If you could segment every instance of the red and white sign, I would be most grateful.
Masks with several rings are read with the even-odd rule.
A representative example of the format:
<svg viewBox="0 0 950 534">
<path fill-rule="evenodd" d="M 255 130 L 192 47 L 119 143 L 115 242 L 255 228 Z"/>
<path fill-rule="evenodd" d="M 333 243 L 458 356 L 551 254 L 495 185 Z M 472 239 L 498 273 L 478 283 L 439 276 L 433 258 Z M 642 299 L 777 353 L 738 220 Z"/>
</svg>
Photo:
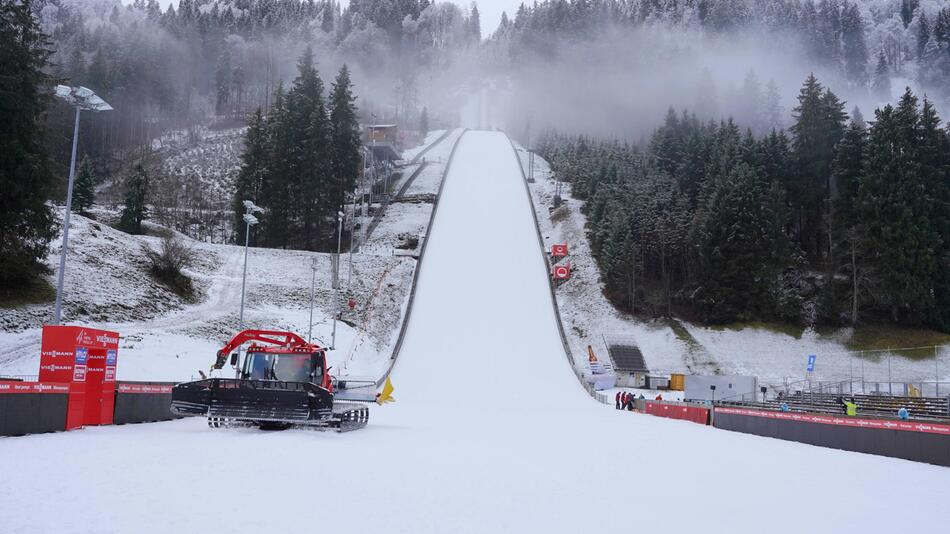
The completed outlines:
<svg viewBox="0 0 950 534">
<path fill-rule="evenodd" d="M 66 428 L 71 429 L 86 425 L 110 424 L 112 420 L 119 334 L 115 332 L 79 326 L 48 326 L 43 327 L 39 376 L 39 382 L 70 384 Z"/>
<path fill-rule="evenodd" d="M 552 269 L 552 276 L 554 280 L 566 280 L 570 278 L 570 264 L 566 264 L 562 265 L 555 265 Z"/>
<path fill-rule="evenodd" d="M 568 248 L 567 244 L 553 244 L 551 247 L 551 253 L 552 257 L 556 258 L 560 258 L 568 256 Z"/>
<path fill-rule="evenodd" d="M 924 422 L 903 421 L 879 419 L 860 419 L 852 417 L 842 417 L 830 415 L 821 415 L 809 413 L 779 412 L 732 408 L 715 408 L 716 413 L 740 415 L 803 422 L 844 426 L 878 429 L 922 432 L 946 435 L 950 436 L 950 425 Z"/>
</svg>

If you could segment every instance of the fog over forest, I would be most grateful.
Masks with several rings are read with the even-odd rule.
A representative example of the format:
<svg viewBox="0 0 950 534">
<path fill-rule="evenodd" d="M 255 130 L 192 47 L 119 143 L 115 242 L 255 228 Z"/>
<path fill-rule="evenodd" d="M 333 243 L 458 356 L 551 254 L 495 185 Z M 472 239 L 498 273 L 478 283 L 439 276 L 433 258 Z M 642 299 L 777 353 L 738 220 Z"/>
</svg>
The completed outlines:
<svg viewBox="0 0 950 534">
<path fill-rule="evenodd" d="M 259 229 L 263 246 L 329 251 L 334 241 L 334 217 L 360 196 L 353 184 L 367 173 L 360 138 L 368 124 L 397 124 L 411 145 L 429 131 L 459 127 L 500 129 L 548 158 L 558 179 L 571 182 L 588 215 L 594 250 L 615 303 L 632 311 L 670 316 L 674 309 L 712 321 L 764 316 L 806 323 L 855 321 L 862 310 L 894 322 L 950 328 L 950 245 L 944 173 L 946 117 L 950 115 L 950 0 L 545 0 L 484 19 L 477 4 L 414 0 L 149 0 L 1 0 L 28 8 L 48 43 L 33 52 L 41 69 L 35 84 L 67 83 L 92 88 L 116 109 L 106 114 L 87 114 L 79 130 L 87 204 L 142 206 L 128 225 L 138 233 L 147 207 L 158 222 L 202 241 L 241 241 L 241 201 L 251 198 L 270 211 Z M 73 123 L 67 104 L 37 100 L 50 173 L 50 199 L 64 198 Z M 748 190 L 755 183 L 757 218 L 748 229 L 759 241 L 739 247 L 732 258 L 715 256 L 737 236 L 698 231 L 730 220 L 728 196 Z M 709 273 L 744 272 L 765 268 L 754 291 L 717 293 Z M 883 265 L 878 250 L 894 251 L 892 270 L 908 273 L 908 281 L 870 275 L 862 282 L 858 264 Z M 722 299 L 755 291 L 763 295 L 759 309 L 722 306 Z M 922 235 L 894 243 L 880 233 L 901 226 Z M 888 217 L 877 212 L 906 201 L 917 206 Z M 900 195 L 887 188 L 897 171 L 903 173 Z M 383 172 L 374 157 L 369 172 L 375 181 Z M 651 288 L 629 282 L 639 276 L 659 285 Z M 754 254 L 752 265 L 738 265 L 747 252 Z M 765 247 L 774 251 L 769 259 L 754 256 Z M 844 250 L 852 250 L 850 266 L 842 266 Z M 895 151 L 893 157 L 875 159 L 884 148 Z M 900 266 L 903 258 L 917 258 L 913 267 Z"/>
<path fill-rule="evenodd" d="M 105 51 L 106 71 L 134 75 L 113 98 L 126 98 L 152 121 L 206 117 L 213 112 L 222 79 L 214 80 L 224 58 L 242 77 L 229 111 L 244 113 L 268 104 L 277 83 L 293 78 L 296 59 L 306 46 L 312 46 L 319 70 L 333 73 L 345 62 L 351 67 L 362 111 L 392 120 L 414 121 L 423 107 L 446 124 L 462 121 L 458 110 L 478 104 L 491 124 L 520 134 L 529 128 L 641 137 L 659 124 L 668 107 L 690 110 L 702 118 L 717 119 L 730 116 L 759 133 L 787 125 L 800 83 L 812 72 L 843 99 L 871 115 L 875 106 L 894 101 L 907 85 L 946 109 L 950 79 L 950 57 L 943 0 L 806 1 L 774 0 L 612 0 L 545 2 L 504 14 L 498 27 L 486 27 L 475 3 L 464 7 L 448 2 L 371 0 L 349 2 L 281 0 L 187 0 L 169 10 L 164 2 L 136 0 L 123 5 L 117 0 L 45 0 L 34 3 L 45 29 L 53 35 L 59 72 L 113 94 L 110 82 L 77 75 L 77 60 L 91 69 L 99 50 Z M 782 117 L 763 118 L 779 109 Z"/>
</svg>

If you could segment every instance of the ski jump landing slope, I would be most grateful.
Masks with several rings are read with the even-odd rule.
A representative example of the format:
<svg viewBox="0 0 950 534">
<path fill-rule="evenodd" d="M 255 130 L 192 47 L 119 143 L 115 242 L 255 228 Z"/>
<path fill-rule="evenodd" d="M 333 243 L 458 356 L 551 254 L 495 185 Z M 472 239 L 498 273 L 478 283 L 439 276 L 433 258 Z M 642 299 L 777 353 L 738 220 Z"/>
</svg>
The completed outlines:
<svg viewBox="0 0 950 534">
<path fill-rule="evenodd" d="M 950 469 L 721 431 L 691 423 L 613 411 L 589 399 L 577 383 L 560 346 L 528 201 L 512 148 L 502 133 L 470 132 L 463 137 L 447 179 L 426 252 L 409 327 L 393 376 L 397 404 L 374 408 L 367 429 L 340 435 L 301 431 L 211 430 L 199 419 L 0 439 L 0 532 L 172 532 L 460 533 L 766 532 L 899 532 L 911 526 L 922 532 L 941 532 L 950 524 Z"/>
</svg>

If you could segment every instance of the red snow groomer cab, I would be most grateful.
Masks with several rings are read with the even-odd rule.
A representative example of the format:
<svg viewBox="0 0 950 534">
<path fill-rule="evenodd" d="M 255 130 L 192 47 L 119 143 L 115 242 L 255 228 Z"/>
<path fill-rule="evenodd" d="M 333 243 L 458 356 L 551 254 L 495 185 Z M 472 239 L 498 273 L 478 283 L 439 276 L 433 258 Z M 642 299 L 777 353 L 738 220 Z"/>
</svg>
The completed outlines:
<svg viewBox="0 0 950 534">
<path fill-rule="evenodd" d="M 236 335 L 218 353 L 212 370 L 222 370 L 230 355 L 230 364 L 237 369 L 240 347 L 246 343 L 253 342 L 248 348 L 236 378 L 210 378 L 176 385 L 172 392 L 172 412 L 180 415 L 193 416 L 207 416 L 209 425 L 213 428 L 244 426 L 256 426 L 265 429 L 307 428 L 319 430 L 332 429 L 340 432 L 358 429 L 367 426 L 369 415 L 368 408 L 359 404 L 334 402 L 335 387 L 346 385 L 338 382 L 328 374 L 325 348 L 308 342 L 293 332 L 257 330 L 245 330 Z"/>
</svg>

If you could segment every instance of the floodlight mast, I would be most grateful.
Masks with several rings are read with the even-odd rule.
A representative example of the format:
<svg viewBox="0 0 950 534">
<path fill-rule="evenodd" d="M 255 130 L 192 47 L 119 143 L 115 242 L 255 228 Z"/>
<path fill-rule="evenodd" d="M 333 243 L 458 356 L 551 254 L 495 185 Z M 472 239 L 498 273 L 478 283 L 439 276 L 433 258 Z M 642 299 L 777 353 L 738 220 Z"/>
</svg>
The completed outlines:
<svg viewBox="0 0 950 534">
<path fill-rule="evenodd" d="M 90 89 L 83 87 L 71 87 L 63 85 L 57 85 L 55 89 L 55 96 L 75 107 L 75 113 L 74 132 L 72 145 L 66 204 L 65 208 L 63 234 L 57 278 L 57 287 L 54 311 L 54 325 L 60 325 L 64 283 L 65 263 L 68 247 L 71 207 L 74 182 L 79 130 L 80 116 L 82 110 L 93 111 L 112 111 L 112 107 Z"/>
<path fill-rule="evenodd" d="M 242 205 L 246 208 L 243 216 L 243 220 L 246 224 L 245 243 L 244 265 L 242 281 L 241 302 L 239 320 L 240 330 L 244 330 L 244 310 L 246 279 L 250 228 L 260 222 L 254 214 L 264 212 L 263 208 L 258 207 L 250 200 L 244 200 Z"/>
</svg>

